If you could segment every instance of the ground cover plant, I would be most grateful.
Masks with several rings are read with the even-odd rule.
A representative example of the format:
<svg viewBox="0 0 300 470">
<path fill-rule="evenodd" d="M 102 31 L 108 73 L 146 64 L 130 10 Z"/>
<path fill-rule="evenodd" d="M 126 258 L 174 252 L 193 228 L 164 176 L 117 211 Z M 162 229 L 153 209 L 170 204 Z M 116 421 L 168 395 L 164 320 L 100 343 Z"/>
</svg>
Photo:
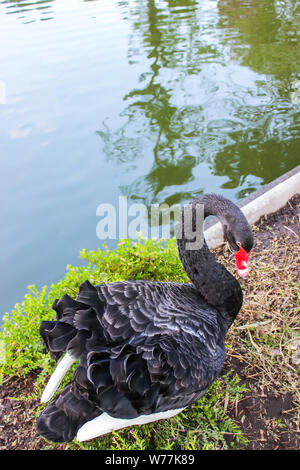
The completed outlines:
<svg viewBox="0 0 300 470">
<path fill-rule="evenodd" d="M 175 240 L 121 240 L 116 250 L 100 249 L 96 251 L 82 251 L 81 256 L 86 262 L 86 266 L 76 267 L 68 266 L 63 280 L 39 291 L 35 286 L 30 286 L 24 299 L 5 317 L 0 339 L 1 384 L 0 389 L 0 448 L 57 449 L 185 449 L 189 450 L 247 448 L 299 448 L 299 397 L 298 392 L 299 304 L 299 199 L 295 198 L 285 210 L 273 217 L 261 220 L 254 228 L 256 239 L 256 246 L 251 257 L 252 268 L 249 278 L 241 282 L 244 293 L 244 305 L 227 337 L 228 356 L 221 375 L 204 397 L 179 415 L 167 420 L 114 432 L 88 442 L 57 445 L 48 442 L 37 435 L 34 426 L 35 420 L 41 409 L 39 399 L 46 380 L 55 367 L 55 362 L 45 355 L 38 331 L 40 322 L 45 319 L 53 319 L 55 313 L 51 307 L 55 299 L 66 293 L 75 298 L 80 284 L 87 279 L 93 284 L 130 279 L 144 279 L 164 281 L 189 282 L 178 257 Z M 234 275 L 233 255 L 225 245 L 215 253 Z M 71 378 L 69 373 L 62 386 Z"/>
</svg>

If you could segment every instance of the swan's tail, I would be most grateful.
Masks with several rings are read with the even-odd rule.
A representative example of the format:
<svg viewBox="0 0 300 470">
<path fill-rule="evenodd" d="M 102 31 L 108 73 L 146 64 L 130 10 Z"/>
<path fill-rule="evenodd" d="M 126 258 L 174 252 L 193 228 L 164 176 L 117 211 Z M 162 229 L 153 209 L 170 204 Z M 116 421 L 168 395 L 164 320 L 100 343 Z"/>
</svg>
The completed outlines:
<svg viewBox="0 0 300 470">
<path fill-rule="evenodd" d="M 56 312 L 57 316 L 57 321 L 42 321 L 39 331 L 46 351 L 50 353 L 51 358 L 57 361 L 67 349 L 68 344 L 76 334 L 76 329 L 73 321 L 78 303 L 66 294 L 60 299 L 55 301 L 52 307 Z"/>
<path fill-rule="evenodd" d="M 38 433 L 44 437 L 44 438 L 53 442 L 69 442 L 73 440 L 76 435 L 79 428 L 88 421 L 89 421 L 98 416 L 103 412 L 93 403 L 80 394 L 79 388 L 71 381 L 63 390 L 43 411 L 37 419 L 36 425 Z"/>
<path fill-rule="evenodd" d="M 46 350 L 54 360 L 58 361 L 65 352 L 64 357 L 60 360 L 45 389 L 41 400 L 43 404 L 51 399 L 69 368 L 79 358 L 80 366 L 76 369 L 73 380 L 63 390 L 43 411 L 37 421 L 37 431 L 47 439 L 56 442 L 71 441 L 75 436 L 79 428 L 87 421 L 101 414 L 101 410 L 93 400 L 93 392 L 89 389 L 91 385 L 86 375 L 86 350 L 102 343 L 103 339 L 103 333 L 97 318 L 103 314 L 104 302 L 100 299 L 96 288 L 87 281 L 82 283 L 76 301 L 67 295 L 54 302 L 53 306 L 58 318 L 54 321 L 42 321 L 40 328 L 40 333 Z"/>
<path fill-rule="evenodd" d="M 55 300 L 52 308 L 56 311 L 57 320 L 53 321 L 43 321 L 40 326 L 40 333 L 46 350 L 54 360 L 58 360 L 67 351 L 75 359 L 79 359 L 85 350 L 87 339 L 91 343 L 103 339 L 102 329 L 99 324 L 98 320 L 102 315 L 105 303 L 100 299 L 96 288 L 89 283 L 89 281 L 86 281 L 80 285 L 79 293 L 76 301 L 66 294 L 58 300 Z M 95 338 L 95 330 L 97 338 Z"/>
</svg>

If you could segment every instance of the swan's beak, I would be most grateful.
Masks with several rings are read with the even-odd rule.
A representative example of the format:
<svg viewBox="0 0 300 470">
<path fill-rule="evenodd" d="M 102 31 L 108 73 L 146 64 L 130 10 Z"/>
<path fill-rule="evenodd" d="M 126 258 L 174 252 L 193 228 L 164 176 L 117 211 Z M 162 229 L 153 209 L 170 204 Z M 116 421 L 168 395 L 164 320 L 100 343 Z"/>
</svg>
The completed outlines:
<svg viewBox="0 0 300 470">
<path fill-rule="evenodd" d="M 247 277 L 247 276 L 249 272 L 249 270 L 247 266 L 243 269 L 237 269 L 239 276 L 241 276 L 243 278 Z"/>
<path fill-rule="evenodd" d="M 248 275 L 249 272 L 248 267 L 248 260 L 251 253 L 251 250 L 248 254 L 241 246 L 239 252 L 236 252 L 235 254 L 237 270 L 239 275 L 244 278 Z"/>
</svg>

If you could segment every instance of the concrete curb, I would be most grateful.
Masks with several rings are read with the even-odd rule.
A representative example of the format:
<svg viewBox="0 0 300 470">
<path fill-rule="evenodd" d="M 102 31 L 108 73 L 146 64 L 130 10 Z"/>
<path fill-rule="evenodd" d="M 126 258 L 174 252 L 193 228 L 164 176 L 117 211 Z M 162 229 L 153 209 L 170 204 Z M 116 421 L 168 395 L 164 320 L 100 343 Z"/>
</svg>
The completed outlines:
<svg viewBox="0 0 300 470">
<path fill-rule="evenodd" d="M 253 224 L 258 221 L 260 217 L 275 212 L 284 206 L 290 198 L 299 193 L 300 193 L 300 165 L 268 184 L 253 193 L 238 204 L 245 215 L 249 223 Z M 209 248 L 215 248 L 219 246 L 224 242 L 222 226 L 220 222 L 212 221 L 205 225 L 204 235 Z"/>
</svg>

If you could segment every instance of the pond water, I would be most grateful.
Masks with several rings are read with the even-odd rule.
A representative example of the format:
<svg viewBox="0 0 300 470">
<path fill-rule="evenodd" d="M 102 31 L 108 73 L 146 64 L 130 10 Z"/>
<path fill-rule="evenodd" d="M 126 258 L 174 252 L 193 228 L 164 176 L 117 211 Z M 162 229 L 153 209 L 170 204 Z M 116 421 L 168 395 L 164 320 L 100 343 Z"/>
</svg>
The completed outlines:
<svg viewBox="0 0 300 470">
<path fill-rule="evenodd" d="M 81 264 L 79 253 L 82 248 L 95 249 L 104 243 L 96 235 L 97 207 L 104 202 L 118 206 L 119 195 L 127 196 L 129 202 L 183 204 L 202 192 L 218 192 L 236 201 L 299 164 L 300 90 L 299 10 L 297 0 L 131 0 L 73 0 L 5 1 L 0 1 L 0 124 L 1 277 L 0 316 L 23 298 L 28 284 L 49 285 L 64 276 L 66 264 Z"/>
</svg>

